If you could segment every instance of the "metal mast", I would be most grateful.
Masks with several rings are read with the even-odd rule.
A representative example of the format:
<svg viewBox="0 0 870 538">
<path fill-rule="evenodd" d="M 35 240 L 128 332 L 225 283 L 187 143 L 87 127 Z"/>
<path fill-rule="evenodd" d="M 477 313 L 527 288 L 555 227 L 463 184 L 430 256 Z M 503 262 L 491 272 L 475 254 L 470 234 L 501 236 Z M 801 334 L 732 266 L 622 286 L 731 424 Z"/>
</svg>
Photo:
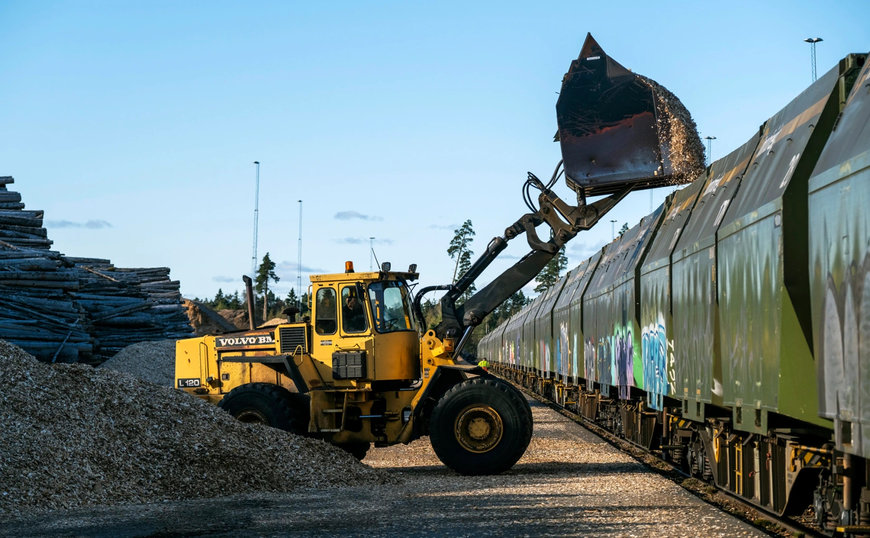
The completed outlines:
<svg viewBox="0 0 870 538">
<path fill-rule="evenodd" d="M 298 242 L 297 265 L 297 297 L 298 307 L 301 313 L 302 302 L 301 304 L 302 286 L 302 270 L 301 272 L 302 264 L 302 199 L 298 200 L 299 206 L 299 225 Z"/>
<path fill-rule="evenodd" d="M 254 215 L 253 240 L 252 266 L 251 277 L 255 279 L 257 270 L 257 252 L 258 230 L 258 209 L 259 187 L 259 181 L 260 161 L 255 161 L 252 163 L 256 165 L 256 175 L 255 194 Z"/>
<path fill-rule="evenodd" d="M 811 47 L 811 58 L 812 80 L 814 83 L 817 79 L 816 53 L 816 44 L 824 40 L 819 37 L 809 38 L 804 39 L 805 42 L 810 43 Z"/>
</svg>

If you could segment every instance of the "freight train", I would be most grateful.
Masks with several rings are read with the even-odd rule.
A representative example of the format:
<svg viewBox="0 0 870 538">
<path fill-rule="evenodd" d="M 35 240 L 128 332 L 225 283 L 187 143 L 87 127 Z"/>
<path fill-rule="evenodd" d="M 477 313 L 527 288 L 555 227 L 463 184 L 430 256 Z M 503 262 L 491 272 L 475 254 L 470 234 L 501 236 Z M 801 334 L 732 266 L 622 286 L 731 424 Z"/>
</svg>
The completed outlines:
<svg viewBox="0 0 870 538">
<path fill-rule="evenodd" d="M 812 510 L 819 525 L 830 532 L 870 534 L 870 64 L 863 53 L 847 56 L 766 122 L 743 145 L 712 164 L 690 185 L 672 193 L 658 209 L 566 274 L 564 278 L 482 339 L 477 352 L 501 375 L 653 452 L 685 470 L 762 508 L 781 515 Z"/>
</svg>

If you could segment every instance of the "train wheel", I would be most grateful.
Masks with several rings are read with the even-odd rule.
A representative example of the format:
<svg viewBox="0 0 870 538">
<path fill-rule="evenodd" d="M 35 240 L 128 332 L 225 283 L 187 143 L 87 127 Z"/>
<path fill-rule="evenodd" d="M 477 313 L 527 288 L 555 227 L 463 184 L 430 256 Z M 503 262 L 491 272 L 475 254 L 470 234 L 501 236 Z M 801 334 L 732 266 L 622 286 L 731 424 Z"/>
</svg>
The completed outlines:
<svg viewBox="0 0 870 538">
<path fill-rule="evenodd" d="M 461 474 L 468 475 L 498 474 L 512 467 L 525 451 L 530 441 L 532 433 L 532 418 L 528 403 L 522 395 L 509 384 L 491 377 L 477 377 L 458 384 L 446 392 L 433 409 L 430 426 L 430 439 L 434 450 L 443 463 Z"/>
</svg>

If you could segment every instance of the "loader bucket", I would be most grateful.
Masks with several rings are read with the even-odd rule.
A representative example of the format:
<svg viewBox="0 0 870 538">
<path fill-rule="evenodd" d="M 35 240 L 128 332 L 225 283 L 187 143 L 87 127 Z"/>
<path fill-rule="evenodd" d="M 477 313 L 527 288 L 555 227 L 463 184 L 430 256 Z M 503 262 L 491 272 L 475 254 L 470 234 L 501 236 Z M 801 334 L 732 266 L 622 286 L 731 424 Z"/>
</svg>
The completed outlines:
<svg viewBox="0 0 870 538">
<path fill-rule="evenodd" d="M 573 61 L 563 79 L 560 95 L 556 105 L 558 129 L 557 138 L 560 142 L 567 182 L 570 188 L 587 195 L 609 194 L 622 190 L 630 184 L 634 190 L 692 182 L 704 169 L 704 150 L 691 116 L 676 96 L 653 80 L 633 73 L 608 56 L 589 33 L 579 56 Z"/>
</svg>

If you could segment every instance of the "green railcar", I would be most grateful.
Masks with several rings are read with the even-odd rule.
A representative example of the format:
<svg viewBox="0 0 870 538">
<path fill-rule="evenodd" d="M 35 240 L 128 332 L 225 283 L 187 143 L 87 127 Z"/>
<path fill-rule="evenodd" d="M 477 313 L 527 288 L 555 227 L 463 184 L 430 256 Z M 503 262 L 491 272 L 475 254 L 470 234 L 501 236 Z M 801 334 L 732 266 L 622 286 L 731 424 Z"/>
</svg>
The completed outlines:
<svg viewBox="0 0 870 538">
<path fill-rule="evenodd" d="M 640 322 L 644 388 L 647 394 L 647 402 L 653 409 L 662 410 L 665 397 L 675 397 L 676 372 L 674 363 L 672 310 L 671 299 L 671 255 L 678 241 L 704 182 L 695 180 L 691 185 L 672 194 L 665 203 L 666 207 L 662 221 L 653 239 L 640 271 Z"/>
<path fill-rule="evenodd" d="M 578 365 L 576 361 L 578 342 L 575 335 L 573 342 L 570 330 L 570 307 L 588 265 L 588 259 L 580 264 L 565 275 L 562 291 L 553 307 L 553 325 L 555 352 L 555 371 L 562 379 L 576 384 Z"/>
<path fill-rule="evenodd" d="M 575 383 L 583 383 L 587 391 L 592 390 L 592 382 L 595 378 L 595 356 L 594 347 L 591 343 L 587 346 L 587 341 L 592 341 L 584 337 L 583 329 L 584 325 L 583 299 L 588 289 L 589 284 L 602 258 L 602 251 L 600 250 L 582 263 L 585 268 L 570 306 L 570 316 L 569 333 L 574 344 L 572 362 L 576 370 Z"/>
<path fill-rule="evenodd" d="M 812 295 L 812 331 L 817 370 L 820 415 L 835 420 L 834 432 L 837 448 L 845 453 L 870 458 L 870 64 L 865 64 L 847 99 L 842 113 L 819 159 L 809 183 L 809 265 Z"/>
<path fill-rule="evenodd" d="M 723 369 L 723 403 L 731 409 L 734 430 L 766 434 L 771 413 L 827 427 L 830 423 L 818 415 L 814 364 L 810 343 L 810 318 L 807 252 L 807 187 L 809 176 L 839 112 L 838 100 L 850 68 L 843 72 L 834 67 L 763 125 L 759 145 L 722 222 L 718 235 L 720 338 Z"/>
<path fill-rule="evenodd" d="M 534 319 L 534 335 L 539 366 L 543 378 L 551 379 L 557 371 L 556 362 L 557 341 L 558 335 L 554 333 L 553 310 L 567 279 L 563 277 L 547 290 L 541 293 L 542 298 Z"/>
<path fill-rule="evenodd" d="M 634 272 L 653 228 L 657 225 L 660 214 L 658 210 L 643 219 L 639 224 L 628 230 L 606 247 L 601 260 L 591 279 L 583 299 L 583 334 L 587 341 L 587 351 L 594 349 L 596 361 L 596 381 L 600 386 L 602 394 L 610 396 L 611 388 L 616 387 L 620 398 L 628 398 L 631 387 L 643 388 L 642 365 L 640 359 L 640 332 L 636 307 L 637 301 Z"/>
<path fill-rule="evenodd" d="M 758 140 L 757 134 L 739 148 L 709 166 L 707 177 L 699 180 L 704 182 L 700 196 L 676 245 L 672 263 L 674 344 L 677 393 L 683 404 L 682 416 L 694 420 L 703 420 L 707 412 L 706 405 L 722 406 L 722 367 L 719 343 L 716 270 L 716 232 L 755 150 Z"/>
<path fill-rule="evenodd" d="M 614 366 L 610 363 L 612 358 L 609 325 L 609 302 L 607 294 L 609 282 L 606 275 L 611 274 L 611 281 L 616 272 L 616 266 L 620 260 L 617 242 L 613 241 L 601 249 L 601 257 L 595 270 L 592 274 L 582 298 L 582 327 L 587 365 L 586 372 L 586 380 L 590 390 L 594 387 L 600 387 L 602 395 L 609 396 L 611 387 L 615 384 Z"/>
</svg>

